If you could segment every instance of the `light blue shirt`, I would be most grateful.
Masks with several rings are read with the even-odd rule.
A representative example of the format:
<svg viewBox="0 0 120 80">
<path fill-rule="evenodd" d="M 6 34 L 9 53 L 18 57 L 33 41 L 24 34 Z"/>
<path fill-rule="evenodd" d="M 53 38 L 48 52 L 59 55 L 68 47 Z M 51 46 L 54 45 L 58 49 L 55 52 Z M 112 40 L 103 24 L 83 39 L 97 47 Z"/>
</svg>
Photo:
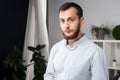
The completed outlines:
<svg viewBox="0 0 120 80">
<path fill-rule="evenodd" d="M 52 47 L 48 63 L 46 72 L 44 76 L 44 80 L 108 80 L 108 68 L 106 60 L 105 54 L 100 47 L 99 47 L 91 41 L 87 39 L 85 35 L 82 38 L 75 42 L 72 48 L 70 48 L 67 44 L 65 39 L 57 43 Z"/>
</svg>

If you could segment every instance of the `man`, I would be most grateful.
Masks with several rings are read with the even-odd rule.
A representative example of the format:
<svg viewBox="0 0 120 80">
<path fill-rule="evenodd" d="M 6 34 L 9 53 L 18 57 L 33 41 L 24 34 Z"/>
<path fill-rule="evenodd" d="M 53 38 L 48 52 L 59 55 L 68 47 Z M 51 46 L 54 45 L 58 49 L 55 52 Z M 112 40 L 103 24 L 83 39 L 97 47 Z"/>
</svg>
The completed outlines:
<svg viewBox="0 0 120 80">
<path fill-rule="evenodd" d="M 82 34 L 80 30 L 84 22 L 83 12 L 81 7 L 75 3 L 71 2 L 68 2 L 61 6 L 59 12 L 59 17 L 61 29 L 62 33 L 63 33 L 64 39 L 54 45 L 51 50 L 50 55 L 46 72 L 44 76 L 44 80 L 108 80 L 108 73 L 107 64 L 104 52 L 103 53 L 102 49 L 92 42 L 86 38 L 85 34 Z"/>
</svg>

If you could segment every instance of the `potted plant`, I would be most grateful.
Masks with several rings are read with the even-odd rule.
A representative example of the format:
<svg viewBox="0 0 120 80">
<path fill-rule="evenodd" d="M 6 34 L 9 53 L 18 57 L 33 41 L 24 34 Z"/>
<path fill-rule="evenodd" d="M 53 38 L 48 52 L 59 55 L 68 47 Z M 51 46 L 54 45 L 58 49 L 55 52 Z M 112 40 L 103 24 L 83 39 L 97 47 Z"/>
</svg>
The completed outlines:
<svg viewBox="0 0 120 80">
<path fill-rule="evenodd" d="M 120 40 L 120 25 L 116 25 L 113 29 L 112 34 L 112 36 L 115 38 L 113 39 Z"/>
<path fill-rule="evenodd" d="M 2 72 L 3 70 L 3 80 L 25 80 L 26 76 L 25 72 L 27 68 L 25 68 L 27 67 L 23 65 L 23 62 L 25 62 L 22 58 L 22 53 L 19 48 L 18 48 L 14 46 L 13 50 L 9 53 L 7 57 L 4 61 L 0 62 L 0 68 Z"/>
<path fill-rule="evenodd" d="M 106 34 L 110 34 L 110 30 L 105 26 L 104 25 L 103 23 L 101 26 L 91 25 L 91 32 L 94 37 L 95 35 L 97 39 L 104 39 L 104 37 Z"/>
<path fill-rule="evenodd" d="M 32 62 L 33 60 L 34 64 L 33 62 L 34 68 L 34 76 L 33 80 L 44 80 L 43 77 L 46 70 L 46 62 L 47 62 L 41 52 L 41 49 L 45 48 L 45 45 L 40 45 L 39 43 L 36 47 L 28 46 L 28 49 L 33 52 L 32 59 L 29 61 Z"/>
</svg>

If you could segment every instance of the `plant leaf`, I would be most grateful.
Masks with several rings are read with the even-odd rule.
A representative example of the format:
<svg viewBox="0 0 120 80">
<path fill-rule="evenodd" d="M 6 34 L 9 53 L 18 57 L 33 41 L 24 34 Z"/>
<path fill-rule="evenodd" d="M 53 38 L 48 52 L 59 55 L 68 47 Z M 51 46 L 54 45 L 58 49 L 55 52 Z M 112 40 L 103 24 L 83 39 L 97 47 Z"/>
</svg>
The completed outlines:
<svg viewBox="0 0 120 80">
<path fill-rule="evenodd" d="M 28 48 L 29 50 L 34 52 L 34 51 L 37 49 L 31 46 L 28 46 Z"/>
</svg>

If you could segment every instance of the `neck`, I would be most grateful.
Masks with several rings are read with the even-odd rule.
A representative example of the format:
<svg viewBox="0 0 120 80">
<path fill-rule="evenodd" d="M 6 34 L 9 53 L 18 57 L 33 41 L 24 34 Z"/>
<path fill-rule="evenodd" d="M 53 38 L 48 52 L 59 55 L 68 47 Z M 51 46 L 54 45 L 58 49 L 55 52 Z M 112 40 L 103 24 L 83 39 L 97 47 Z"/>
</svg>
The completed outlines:
<svg viewBox="0 0 120 80">
<path fill-rule="evenodd" d="M 79 34 L 76 38 L 67 40 L 67 43 L 70 48 L 74 47 L 73 46 L 73 43 L 80 39 L 82 37 L 82 33 L 79 33 Z"/>
</svg>

